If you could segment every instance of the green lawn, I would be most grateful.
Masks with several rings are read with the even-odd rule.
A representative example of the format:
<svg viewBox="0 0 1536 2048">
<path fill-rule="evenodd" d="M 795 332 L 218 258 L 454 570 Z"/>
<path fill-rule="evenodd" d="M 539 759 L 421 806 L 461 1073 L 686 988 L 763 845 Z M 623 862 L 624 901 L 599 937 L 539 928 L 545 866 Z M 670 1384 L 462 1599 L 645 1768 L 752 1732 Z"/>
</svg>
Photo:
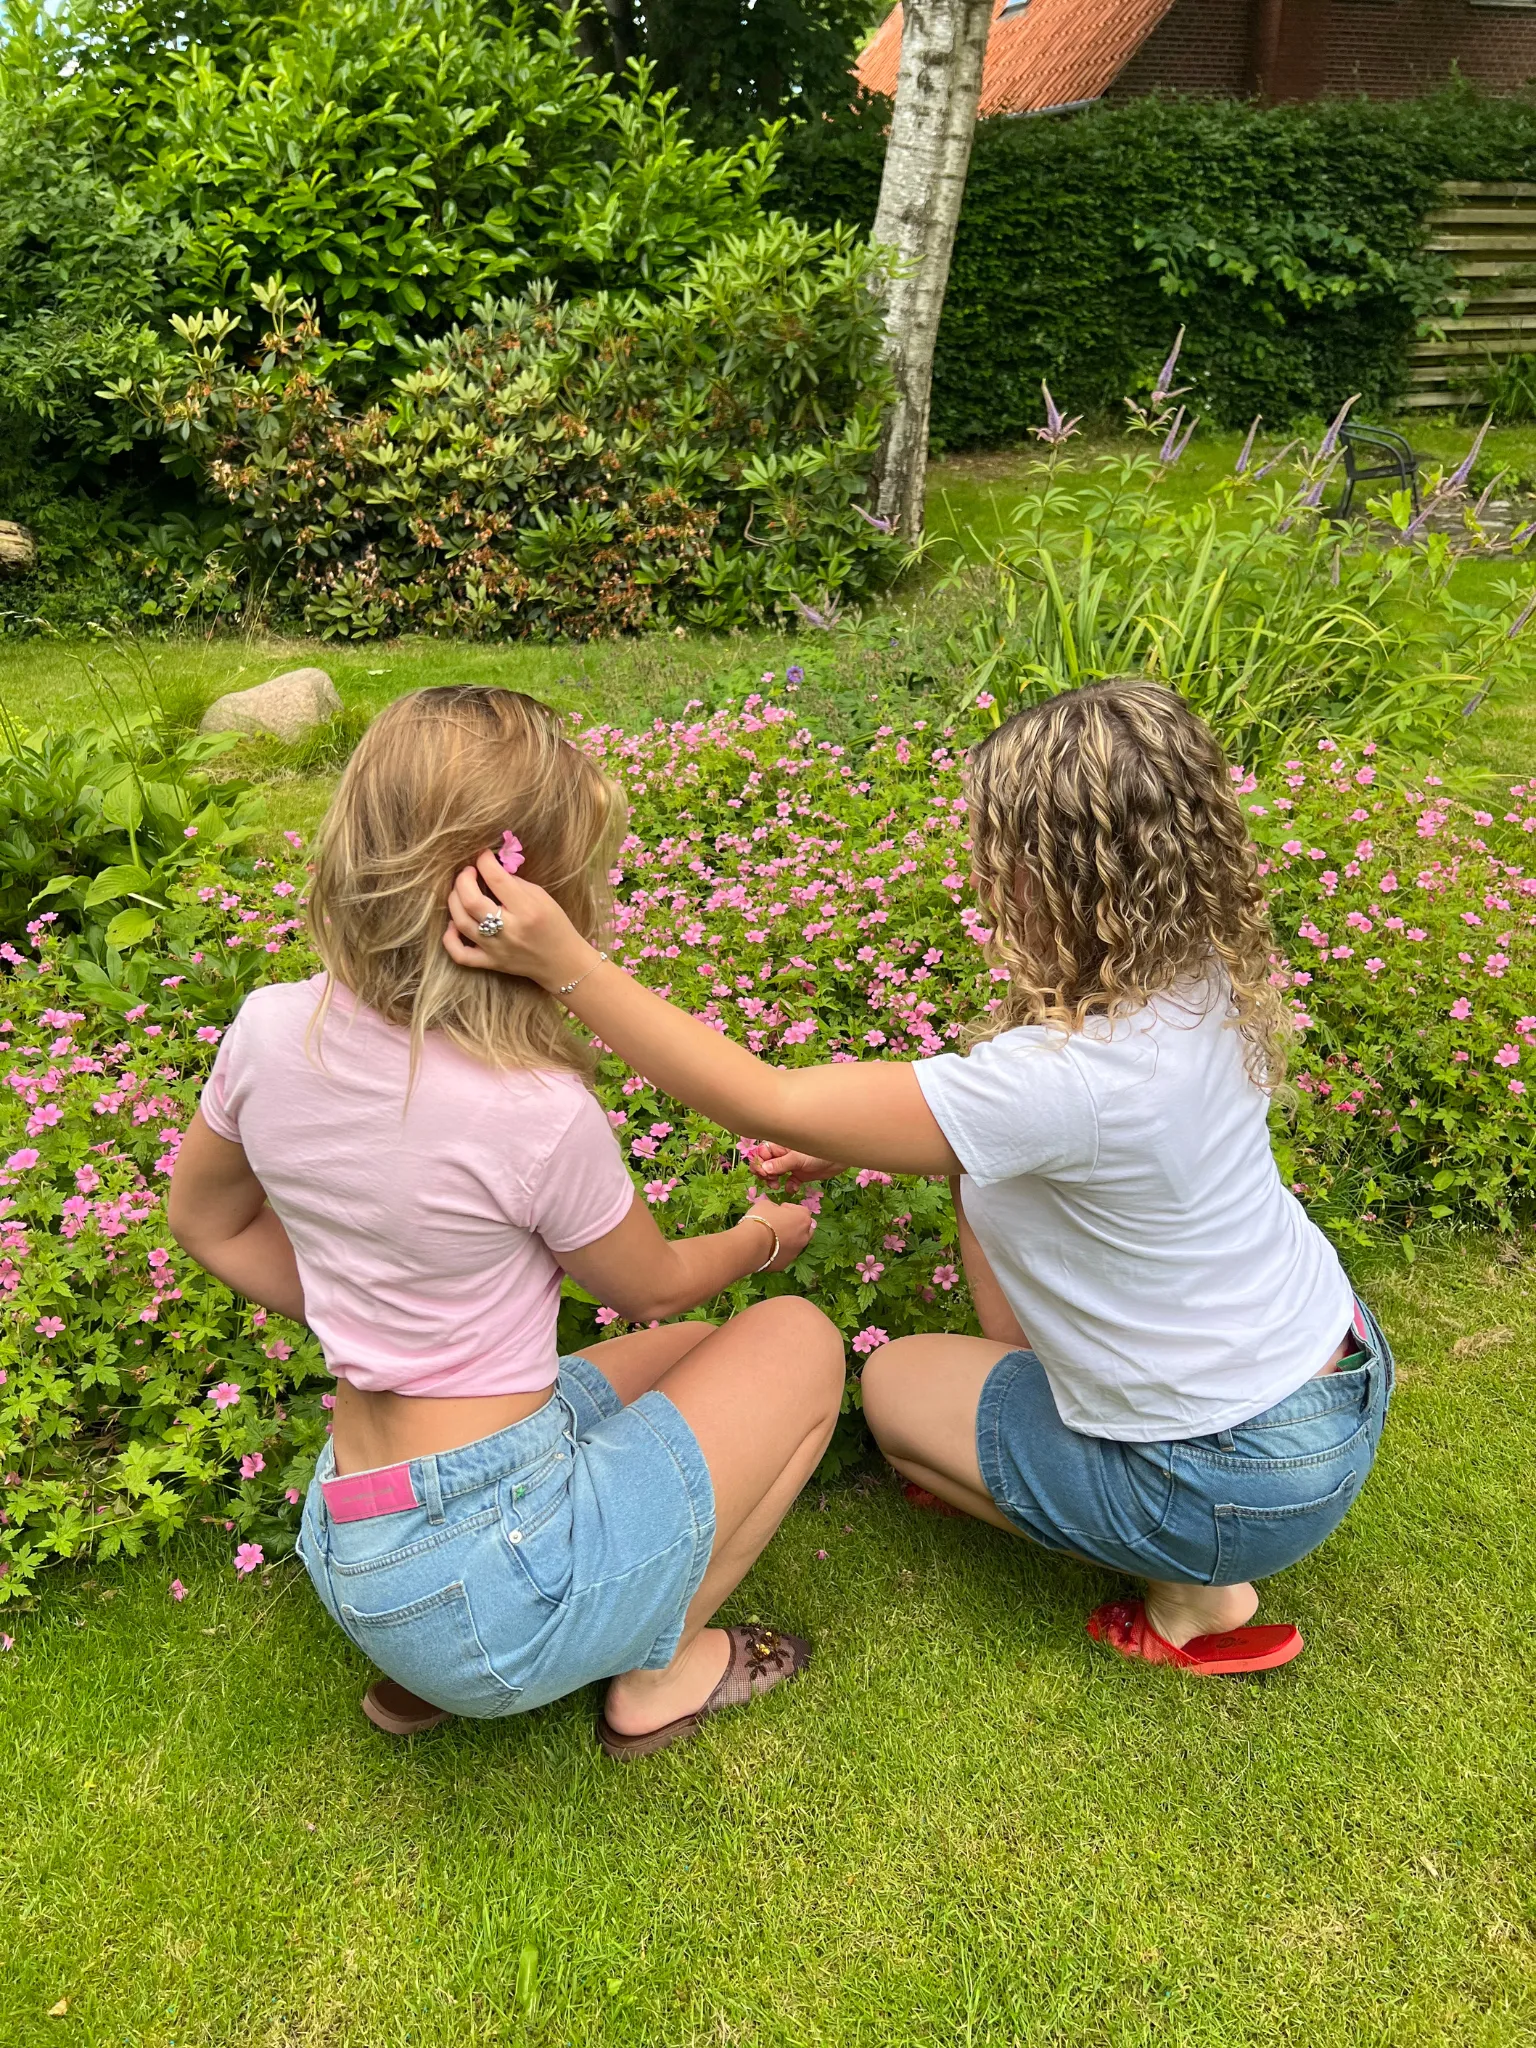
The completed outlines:
<svg viewBox="0 0 1536 2048">
<path fill-rule="evenodd" d="M 221 1532 L 200 1532 L 161 1557 L 54 1577 L 0 1659 L 0 2048 L 64 2040 L 136 2048 L 735 2048 L 1154 2048 L 1496 2048 L 1536 2039 L 1536 1382 L 1536 1253 L 1473 1240 L 1360 1273 L 1400 1352 L 1400 1385 L 1376 1477 L 1337 1538 L 1270 1588 L 1265 1612 L 1301 1622 L 1309 1651 L 1268 1682 L 1205 1683 L 1122 1665 L 1087 1642 L 1081 1619 L 1115 1582 L 976 1526 L 913 1515 L 876 1476 L 803 1500 L 734 1605 L 812 1634 L 819 1658 L 808 1680 L 643 1767 L 607 1765 L 592 1743 L 593 1693 L 511 1722 L 452 1726 L 402 1748 L 373 1733 L 356 1709 L 365 1673 L 292 1566 L 237 1584 Z M 647 717 L 711 678 L 812 659 L 821 643 L 760 637 L 584 649 L 410 644 L 354 652 L 271 641 L 164 644 L 155 687 L 187 707 L 306 659 L 329 666 L 348 705 L 365 711 L 405 687 L 465 677 L 512 681 L 596 716 Z M 47 643 L 0 641 L 0 699 L 26 722 L 96 715 L 76 652 Z M 1481 716 L 1458 758 L 1528 772 L 1536 762 L 1536 695 Z M 283 822 L 312 823 L 330 779 L 270 749 L 256 757 Z M 1001 502 L 1028 458 L 998 458 L 994 477 L 937 470 L 934 516 L 965 487 Z"/>
<path fill-rule="evenodd" d="M 797 1509 L 736 1605 L 811 1633 L 819 1658 L 807 1680 L 648 1766 L 612 1766 L 594 1749 L 591 1692 L 530 1716 L 388 1745 L 356 1711 L 364 1672 L 292 1567 L 237 1585 L 222 1540 L 55 1584 L 0 1663 L 0 1782 L 7 1788 L 0 2038 L 11 2048 L 63 2039 L 146 2048 L 470 2048 L 470 2044 L 923 2044 L 1077 2048 L 1527 2044 L 1536 2032 L 1536 1635 L 1536 1423 L 1532 1422 L 1533 1273 L 1477 1243 L 1375 1274 L 1369 1288 L 1399 1346 L 1401 1379 L 1377 1474 L 1338 1537 L 1271 1587 L 1267 1611 L 1298 1619 L 1311 1644 L 1300 1663 L 1266 1682 L 1221 1684 L 1123 1666 L 1087 1642 L 1081 1619 L 1114 1581 L 985 1529 L 911 1514 L 890 1484 L 868 1480 Z"/>
<path fill-rule="evenodd" d="M 948 457 L 932 465 L 927 496 L 927 528 L 936 561 L 949 565 L 959 558 L 977 559 L 1011 531 L 1021 494 L 1039 474 L 1040 451 L 1025 449 Z M 1529 688 L 1519 694 L 1492 698 L 1470 720 L 1454 754 L 1463 771 L 1528 775 L 1536 769 L 1536 623 L 1531 624 Z M 1203 499 L 1234 466 L 1244 437 L 1239 433 L 1198 433 L 1165 486 L 1175 501 L 1190 506 Z M 1536 556 L 1504 557 L 1466 558 L 1455 567 L 1453 589 L 1464 602 L 1498 605 L 1511 585 L 1536 592 Z M 1441 418 L 1407 422 L 1405 429 L 1426 465 L 1454 466 L 1469 449 L 1476 426 Z M 1536 427 L 1494 428 L 1485 439 L 1484 457 L 1495 468 L 1507 465 L 1519 476 L 1536 484 Z M 1071 465 L 1088 466 L 1106 452 L 1123 452 L 1128 442 L 1071 443 Z M 1255 462 L 1281 451 L 1280 440 L 1260 440 Z"/>
<path fill-rule="evenodd" d="M 585 715 L 633 723 L 682 706 L 695 690 L 716 700 L 727 688 L 739 698 L 767 670 L 780 676 L 791 661 L 804 662 L 814 682 L 833 665 L 828 640 L 816 633 L 753 632 L 720 638 L 695 633 L 615 643 L 473 643 L 416 639 L 363 647 L 244 634 L 211 639 L 188 634 L 132 644 L 0 636 L 0 709 L 24 726 L 65 720 L 101 723 L 103 691 L 130 709 L 154 697 L 192 723 L 212 697 L 265 680 L 287 668 L 314 662 L 330 671 L 346 707 L 367 714 L 406 689 L 461 680 L 505 682 Z M 1033 486 L 1036 454 L 1027 449 L 939 460 L 929 473 L 928 530 L 935 543 L 932 571 L 907 584 L 866 626 L 889 619 L 892 638 L 931 639 L 945 605 L 932 591 L 940 565 L 978 556 L 1008 530 L 1021 494 Z M 1463 770 L 1524 775 L 1536 770 L 1536 627 L 1533 621 L 1531 689 L 1486 703 L 1469 723 L 1454 753 Z M 307 832 L 316 822 L 334 781 L 334 770 L 296 761 L 281 748 L 266 745 L 241 756 L 248 768 L 269 782 L 273 819 Z M 1232 468 L 1242 436 L 1200 433 L 1168 482 L 1173 495 L 1192 504 Z M 1455 571 L 1457 593 L 1469 601 L 1494 602 L 1502 584 L 1536 585 L 1536 562 L 1505 559 L 1464 561 Z M 1433 461 L 1460 459 L 1472 431 L 1452 423 L 1414 422 L 1414 441 Z M 1486 443 L 1491 457 L 1536 476 L 1536 429 L 1495 429 Z M 1091 464 L 1110 443 L 1075 444 L 1073 461 Z M 849 672 L 846 647 L 834 659 Z"/>
</svg>

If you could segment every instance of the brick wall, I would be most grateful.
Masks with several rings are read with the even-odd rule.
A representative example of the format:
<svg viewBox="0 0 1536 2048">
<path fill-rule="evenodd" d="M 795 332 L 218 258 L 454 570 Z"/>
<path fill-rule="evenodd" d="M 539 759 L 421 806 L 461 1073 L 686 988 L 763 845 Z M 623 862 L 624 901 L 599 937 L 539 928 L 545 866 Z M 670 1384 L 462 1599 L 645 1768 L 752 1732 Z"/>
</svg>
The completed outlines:
<svg viewBox="0 0 1536 2048">
<path fill-rule="evenodd" d="M 1160 91 L 1215 96 L 1241 96 L 1248 90 L 1248 27 L 1251 0 L 1178 0 L 1115 79 L 1104 98 L 1113 103 Z"/>
<path fill-rule="evenodd" d="M 1536 81 L 1536 7 L 1474 5 L 1471 0 L 1330 0 L 1326 36 L 1323 89 L 1332 94 L 1404 97 L 1441 85 L 1455 66 L 1466 79 L 1492 92 L 1512 92 Z M 1158 90 L 1217 95 L 1242 95 L 1249 86 L 1251 0 L 1177 0 L 1104 96 L 1114 103 Z"/>
<path fill-rule="evenodd" d="M 1400 97 L 1432 88 L 1444 81 L 1454 64 L 1469 81 L 1495 93 L 1516 91 L 1536 77 L 1536 8 L 1476 6 L 1465 0 L 1334 0 L 1327 51 L 1327 90 L 1332 93 Z"/>
</svg>

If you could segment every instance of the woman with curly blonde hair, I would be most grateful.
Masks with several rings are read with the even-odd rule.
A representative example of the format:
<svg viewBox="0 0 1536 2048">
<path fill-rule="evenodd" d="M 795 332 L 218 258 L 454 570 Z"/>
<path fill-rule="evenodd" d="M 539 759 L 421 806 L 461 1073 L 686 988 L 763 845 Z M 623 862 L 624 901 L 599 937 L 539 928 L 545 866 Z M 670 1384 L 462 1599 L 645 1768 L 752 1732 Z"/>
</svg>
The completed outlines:
<svg viewBox="0 0 1536 2048">
<path fill-rule="evenodd" d="M 737 1131 L 775 1139 L 759 1170 L 798 1185 L 857 1165 L 951 1177 L 967 1274 L 983 1335 L 909 1336 L 877 1351 L 864 1369 L 864 1412 L 909 1491 L 1146 1582 L 1144 1597 L 1108 1601 L 1088 1618 L 1090 1635 L 1127 1657 L 1211 1676 L 1273 1668 L 1303 1648 L 1294 1626 L 1249 1626 L 1259 1600 L 1252 1582 L 1294 1565 L 1333 1532 L 1370 1472 L 1392 1386 L 1392 1355 L 1376 1322 L 1355 1298 L 1332 1247 L 1281 1181 L 1268 1141 L 1268 1102 L 1284 1071 L 1289 1020 L 1271 978 L 1272 941 L 1257 859 L 1219 744 L 1176 695 L 1147 681 L 1106 681 L 1064 693 L 1017 715 L 974 750 L 967 769 L 975 887 L 1008 979 L 1005 999 L 964 1055 L 776 1070 L 650 995 L 591 949 L 550 898 L 481 861 L 457 880 L 445 943 L 454 959 L 565 986 L 577 1016 L 661 1088 Z M 502 932 L 486 942 L 481 920 L 500 907 Z"/>
</svg>

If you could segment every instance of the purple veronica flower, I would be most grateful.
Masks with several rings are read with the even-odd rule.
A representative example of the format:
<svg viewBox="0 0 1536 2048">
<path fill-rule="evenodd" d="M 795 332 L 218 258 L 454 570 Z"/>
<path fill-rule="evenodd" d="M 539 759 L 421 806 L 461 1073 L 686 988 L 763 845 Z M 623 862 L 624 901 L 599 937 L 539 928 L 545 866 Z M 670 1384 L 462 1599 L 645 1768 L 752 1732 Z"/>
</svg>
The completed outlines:
<svg viewBox="0 0 1536 2048">
<path fill-rule="evenodd" d="M 1248 433 L 1236 463 L 1233 474 L 1240 477 L 1244 474 L 1250 461 L 1262 415 L 1256 415 Z"/>
<path fill-rule="evenodd" d="M 1328 428 L 1318 449 L 1318 459 L 1323 459 L 1333 455 L 1337 446 L 1340 431 L 1350 410 L 1359 399 L 1360 394 L 1356 393 L 1347 399 Z"/>
<path fill-rule="evenodd" d="M 1536 611 L 1536 592 L 1533 593 L 1509 628 L 1506 637 L 1511 639 L 1519 633 Z"/>
<path fill-rule="evenodd" d="M 1045 402 L 1047 417 L 1045 426 L 1031 430 L 1037 438 L 1051 447 L 1058 447 L 1078 431 L 1081 415 L 1067 420 L 1056 404 L 1046 383 L 1042 380 L 1041 387 Z"/>
<path fill-rule="evenodd" d="M 1294 438 L 1255 472 L 1254 481 L 1260 481 L 1274 472 L 1298 444 Z"/>
<path fill-rule="evenodd" d="M 1471 447 L 1463 461 L 1446 481 L 1443 487 L 1446 491 L 1458 490 L 1464 487 L 1474 465 L 1492 421 L 1491 413 L 1479 430 Z"/>
<path fill-rule="evenodd" d="M 1182 346 L 1186 330 L 1182 325 L 1177 334 L 1172 348 L 1158 377 L 1150 402 L 1154 411 L 1162 407 L 1170 397 L 1177 395 L 1172 390 L 1172 379 Z"/>
<path fill-rule="evenodd" d="M 840 609 L 835 598 L 823 597 L 824 611 L 808 605 L 793 593 L 790 600 L 806 625 L 821 631 L 830 631 L 837 622 L 840 615 Z"/>
<path fill-rule="evenodd" d="M 1188 446 L 1199 420 L 1193 415 L 1189 416 L 1188 426 L 1180 439 L 1180 430 L 1185 418 L 1185 408 L 1180 404 L 1159 454 L 1159 460 L 1169 467 L 1178 461 Z"/>
<path fill-rule="evenodd" d="M 894 529 L 895 521 L 869 513 L 861 506 L 855 504 L 852 508 L 858 516 L 873 528 L 883 534 L 890 534 Z"/>
</svg>

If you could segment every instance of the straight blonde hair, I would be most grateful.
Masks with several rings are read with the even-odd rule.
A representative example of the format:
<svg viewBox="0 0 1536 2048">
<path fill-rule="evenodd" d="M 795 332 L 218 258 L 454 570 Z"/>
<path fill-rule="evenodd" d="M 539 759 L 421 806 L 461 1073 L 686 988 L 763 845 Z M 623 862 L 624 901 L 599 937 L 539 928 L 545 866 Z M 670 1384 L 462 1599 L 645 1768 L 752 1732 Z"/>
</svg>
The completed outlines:
<svg viewBox="0 0 1536 2048">
<path fill-rule="evenodd" d="M 1118 678 L 1062 692 L 1014 716 L 971 751 L 966 782 L 974 873 L 996 926 L 991 950 L 1010 975 L 999 1006 L 972 1035 L 985 1038 L 1022 1023 L 1080 1031 L 1089 1015 L 1124 1016 L 1156 995 L 1211 981 L 1214 969 L 1227 982 L 1251 1077 L 1268 1090 L 1282 1083 L 1294 1026 L 1272 980 L 1274 942 L 1257 853 L 1235 791 L 1233 772 L 1212 732 L 1171 689 L 1151 681 Z"/>
<path fill-rule="evenodd" d="M 413 1083 L 426 1033 L 435 1029 L 488 1068 L 571 1069 L 590 1079 L 596 1060 L 590 1044 L 573 1034 L 557 1001 L 531 980 L 459 966 L 443 948 L 447 899 L 457 873 L 511 831 L 522 844 L 524 877 L 549 891 L 582 934 L 595 942 L 607 928 L 611 911 L 608 875 L 626 822 L 623 794 L 565 736 L 561 714 L 517 691 L 469 685 L 422 689 L 395 700 L 371 724 L 350 760 L 318 833 L 308 908 L 310 935 L 329 978 L 315 1027 L 322 1031 L 334 983 L 410 1034 Z"/>
</svg>

